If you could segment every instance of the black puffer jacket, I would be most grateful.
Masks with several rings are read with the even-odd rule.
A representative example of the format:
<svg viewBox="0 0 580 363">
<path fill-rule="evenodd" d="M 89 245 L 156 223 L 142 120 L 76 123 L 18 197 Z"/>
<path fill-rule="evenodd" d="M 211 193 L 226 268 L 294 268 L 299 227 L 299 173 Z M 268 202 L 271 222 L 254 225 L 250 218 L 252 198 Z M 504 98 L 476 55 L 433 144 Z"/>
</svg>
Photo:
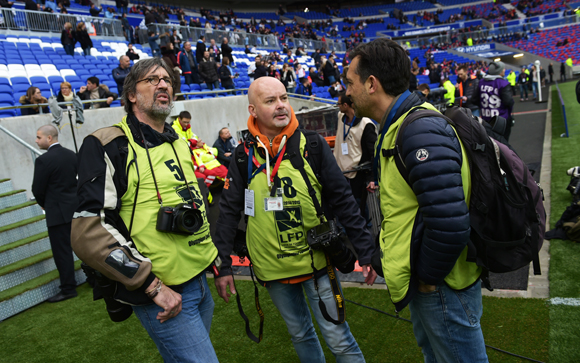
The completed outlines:
<svg viewBox="0 0 580 363">
<path fill-rule="evenodd" d="M 199 64 L 199 72 L 202 77 L 203 81 L 207 83 L 213 83 L 219 80 L 217 65 L 217 63 L 211 59 L 207 61 L 203 60 Z"/>
</svg>

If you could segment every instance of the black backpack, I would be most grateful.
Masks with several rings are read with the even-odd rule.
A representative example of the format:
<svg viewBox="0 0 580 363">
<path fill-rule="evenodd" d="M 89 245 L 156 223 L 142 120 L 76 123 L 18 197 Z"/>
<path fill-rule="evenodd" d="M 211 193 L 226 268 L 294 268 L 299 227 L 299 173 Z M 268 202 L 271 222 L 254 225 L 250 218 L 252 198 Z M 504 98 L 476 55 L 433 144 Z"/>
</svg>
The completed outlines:
<svg viewBox="0 0 580 363">
<path fill-rule="evenodd" d="M 525 163 L 507 146 L 489 137 L 485 128 L 469 109 L 457 107 L 448 108 L 444 116 L 436 111 L 418 108 L 408 115 L 400 126 L 396 138 L 396 148 L 382 151 L 385 157 L 394 156 L 397 167 L 404 179 L 409 182 L 408 173 L 401 159 L 400 152 L 402 145 L 401 136 L 408 125 L 419 118 L 428 117 L 438 117 L 444 119 L 455 128 L 457 135 L 462 142 L 466 151 L 471 173 L 471 194 L 469 207 L 471 231 L 467 260 L 476 263 L 483 268 L 482 280 L 488 289 L 492 291 L 488 277 L 488 272 L 501 273 L 514 271 L 533 262 L 534 274 L 541 274 L 539 262 L 539 252 L 543 243 L 545 228 L 545 214 L 542 191 L 534 180 Z"/>
</svg>

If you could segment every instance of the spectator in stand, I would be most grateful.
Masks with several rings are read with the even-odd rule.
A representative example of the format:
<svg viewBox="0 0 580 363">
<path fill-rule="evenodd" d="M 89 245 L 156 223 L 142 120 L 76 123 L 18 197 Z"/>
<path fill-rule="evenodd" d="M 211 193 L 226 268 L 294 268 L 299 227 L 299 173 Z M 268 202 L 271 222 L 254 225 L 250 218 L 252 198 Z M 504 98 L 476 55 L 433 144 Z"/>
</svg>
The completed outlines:
<svg viewBox="0 0 580 363">
<path fill-rule="evenodd" d="M 116 7 L 121 13 L 122 14 L 127 14 L 128 2 L 128 0 L 115 0 Z"/>
<path fill-rule="evenodd" d="M 217 158 L 219 162 L 228 169 L 230 164 L 232 155 L 235 150 L 237 146 L 236 142 L 233 138 L 228 128 L 224 127 L 219 132 L 219 137 L 212 146 L 218 150 Z"/>
<path fill-rule="evenodd" d="M 174 29 L 171 36 L 170 37 L 170 41 L 173 45 L 173 48 L 175 52 L 176 55 L 178 53 L 181 48 L 182 41 L 181 36 L 177 31 L 178 30 Z"/>
<path fill-rule="evenodd" d="M 337 80 L 336 82 L 329 87 L 328 91 L 330 94 L 332 98 L 334 98 L 338 97 L 340 93 L 345 91 L 345 89 L 343 85 L 341 84 L 339 80 Z"/>
<path fill-rule="evenodd" d="M 204 52 L 206 51 L 205 38 L 203 35 L 201 35 L 198 40 L 196 44 L 196 59 L 198 64 L 201 63 L 204 56 Z"/>
<path fill-rule="evenodd" d="M 133 44 L 131 43 L 128 44 L 128 49 L 126 53 L 126 56 L 128 56 L 130 60 L 135 60 L 140 59 L 140 57 L 133 48 Z"/>
<path fill-rule="evenodd" d="M 98 7 L 93 3 L 92 2 L 89 11 L 91 16 L 94 17 L 99 17 L 99 13 L 102 11 L 102 7 Z"/>
<path fill-rule="evenodd" d="M 239 75 L 236 73 L 234 74 L 231 68 L 229 58 L 225 57 L 224 56 L 221 67 L 219 69 L 219 76 L 221 83 L 222 87 L 226 89 L 236 89 L 234 84 L 233 79 Z M 231 93 L 234 94 L 234 92 Z"/>
<path fill-rule="evenodd" d="M 322 71 L 324 79 L 324 84 L 325 86 L 329 86 L 332 84 L 334 84 L 337 78 L 337 69 L 338 69 L 336 64 L 334 61 L 333 57 L 329 57 L 327 61 L 322 65 Z"/>
<path fill-rule="evenodd" d="M 124 33 L 125 38 L 128 42 L 133 43 L 134 41 L 133 29 L 129 22 L 127 18 L 127 14 L 123 13 L 120 18 L 122 26 L 122 29 Z"/>
<path fill-rule="evenodd" d="M 39 11 L 40 9 L 40 4 L 38 4 L 33 0 L 25 0 L 25 6 L 24 10 Z"/>
<path fill-rule="evenodd" d="M 62 82 L 60 85 L 60 90 L 57 96 L 57 102 L 72 102 L 73 98 L 74 98 L 74 94 L 72 91 L 72 87 L 70 83 L 68 82 Z M 66 105 L 59 105 L 62 109 L 66 109 L 69 107 Z"/>
<path fill-rule="evenodd" d="M 275 78 L 279 80 L 280 79 L 280 75 L 276 69 L 274 64 L 270 64 L 268 68 L 268 76 L 271 77 Z"/>
<path fill-rule="evenodd" d="M 161 58 L 161 51 L 159 45 L 160 44 L 157 44 L 156 40 L 159 39 L 159 34 L 152 31 L 150 31 L 149 34 L 148 42 L 152 51 L 152 56 Z"/>
<path fill-rule="evenodd" d="M 62 44 L 65 51 L 68 55 L 74 56 L 74 46 L 76 42 L 76 41 L 73 34 L 72 25 L 69 21 L 64 24 L 64 29 L 62 30 L 61 37 L 61 44 Z"/>
<path fill-rule="evenodd" d="M 221 53 L 220 49 L 216 44 L 214 39 L 211 39 L 209 49 L 211 49 L 213 52 L 213 57 L 216 63 L 219 63 L 221 60 Z"/>
<path fill-rule="evenodd" d="M 90 37 L 87 32 L 85 23 L 83 22 L 79 22 L 77 26 L 76 32 L 73 33 L 73 36 L 80 44 L 84 54 L 86 56 L 90 55 L 90 50 L 93 46 L 93 43 Z"/>
<path fill-rule="evenodd" d="M 181 69 L 185 79 L 185 83 L 189 85 L 193 83 L 199 84 L 201 82 L 198 70 L 198 66 L 195 55 L 193 54 L 192 47 L 190 42 L 184 42 L 184 49 L 178 53 L 177 58 L 178 63 Z"/>
<path fill-rule="evenodd" d="M 178 61 L 173 48 L 173 43 L 168 43 L 162 52 L 162 58 L 171 69 L 172 69 L 173 73 L 172 77 L 173 77 L 175 83 L 173 87 L 174 100 L 183 100 L 186 98 L 182 95 L 176 97 L 176 94 L 181 93 L 181 79 L 180 77 L 181 73 Z"/>
<path fill-rule="evenodd" d="M 324 86 L 324 81 L 320 76 L 320 75 L 316 70 L 314 67 L 311 67 L 309 71 L 309 79 L 310 83 L 314 83 L 317 87 L 321 87 Z"/>
<path fill-rule="evenodd" d="M 294 66 L 296 75 L 298 79 L 299 80 L 300 80 L 306 77 L 305 66 L 304 66 L 297 61 L 295 61 Z"/>
<path fill-rule="evenodd" d="M 131 69 L 130 58 L 124 55 L 119 58 L 119 66 L 112 71 L 112 75 L 117 85 L 118 92 L 122 97 L 124 81 L 126 77 L 129 73 Z"/>
<path fill-rule="evenodd" d="M 264 63 L 265 62 L 260 59 L 255 63 L 256 68 L 254 72 L 254 80 L 259 79 L 257 78 L 263 77 L 268 75 L 268 70 L 265 66 Z"/>
<path fill-rule="evenodd" d="M 520 101 L 523 102 L 524 100 L 524 94 L 526 102 L 528 99 L 528 90 L 527 88 L 529 75 L 525 72 L 525 67 L 522 67 L 522 69 L 520 73 L 517 78 L 517 84 L 519 85 L 520 93 Z"/>
<path fill-rule="evenodd" d="M 284 85 L 285 86 L 288 93 L 294 93 L 296 88 L 296 76 L 293 71 L 288 65 L 289 64 L 283 64 L 281 72 L 280 80 Z"/>
<path fill-rule="evenodd" d="M 312 93 L 312 86 L 308 78 L 303 78 L 300 82 L 300 83 L 296 90 L 296 94 L 310 96 L 314 96 Z"/>
<path fill-rule="evenodd" d="M 41 104 L 43 103 L 45 104 L 49 101 L 44 97 L 43 97 L 39 88 L 33 86 L 28 88 L 26 94 L 20 97 L 19 102 L 23 105 L 30 105 Z M 37 107 L 23 108 L 22 107 L 21 112 L 22 116 L 29 115 L 35 115 L 40 113 L 40 106 L 35 106 Z M 49 109 L 48 106 L 42 106 L 42 113 L 49 113 Z"/>
<path fill-rule="evenodd" d="M 103 22 L 104 28 L 106 31 L 104 35 L 113 36 L 114 34 L 113 27 L 113 23 L 115 11 L 112 7 L 108 7 L 104 15 L 105 19 Z"/>
<path fill-rule="evenodd" d="M 98 78 L 93 76 L 88 78 L 86 86 L 81 87 L 77 94 L 81 100 L 85 100 L 106 99 L 106 101 L 98 103 L 86 103 L 84 107 L 85 109 L 94 108 L 103 108 L 110 107 L 111 103 L 118 98 L 118 94 L 110 92 L 109 88 L 105 84 L 100 85 Z"/>
<path fill-rule="evenodd" d="M 224 36 L 221 46 L 221 51 L 224 58 L 228 58 L 229 60 L 229 64 L 232 65 L 234 64 L 234 60 L 232 54 L 232 49 L 229 45 L 228 43 L 228 39 L 225 37 Z"/>
<path fill-rule="evenodd" d="M 202 60 L 199 64 L 199 71 L 201 78 L 206 84 L 209 90 L 213 90 L 215 88 L 219 88 L 219 80 L 218 73 L 217 64 L 210 56 L 209 51 L 205 51 Z"/>
<path fill-rule="evenodd" d="M 249 46 L 250 45 L 245 45 L 244 53 L 246 54 L 250 54 L 251 52 Z"/>
</svg>

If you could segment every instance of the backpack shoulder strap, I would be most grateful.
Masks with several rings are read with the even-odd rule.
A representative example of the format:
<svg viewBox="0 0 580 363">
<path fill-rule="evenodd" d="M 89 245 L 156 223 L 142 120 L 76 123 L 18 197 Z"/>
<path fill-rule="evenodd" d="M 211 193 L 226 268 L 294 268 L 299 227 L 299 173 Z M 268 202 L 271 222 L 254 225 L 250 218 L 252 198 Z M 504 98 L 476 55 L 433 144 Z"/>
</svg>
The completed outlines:
<svg viewBox="0 0 580 363">
<path fill-rule="evenodd" d="M 304 157 L 308 161 L 316 176 L 319 177 L 321 168 L 322 149 L 322 145 L 320 143 L 320 137 L 318 133 L 312 130 L 301 130 L 302 134 L 306 137 L 306 141 Z"/>
<path fill-rule="evenodd" d="M 248 173 L 248 156 L 246 153 L 245 149 L 247 141 L 242 142 L 244 143 L 239 144 L 236 148 L 234 152 L 235 161 L 242 179 L 247 187 Z"/>
<path fill-rule="evenodd" d="M 454 122 L 449 118 L 437 111 L 418 107 L 411 111 L 400 125 L 396 136 L 394 149 L 382 149 L 382 156 L 387 158 L 393 156 L 397 167 L 401 175 L 408 184 L 409 182 L 409 175 L 401 155 L 402 145 L 401 137 L 408 125 L 421 118 L 428 117 L 437 117 L 445 119 L 449 124 L 454 125 Z"/>
</svg>

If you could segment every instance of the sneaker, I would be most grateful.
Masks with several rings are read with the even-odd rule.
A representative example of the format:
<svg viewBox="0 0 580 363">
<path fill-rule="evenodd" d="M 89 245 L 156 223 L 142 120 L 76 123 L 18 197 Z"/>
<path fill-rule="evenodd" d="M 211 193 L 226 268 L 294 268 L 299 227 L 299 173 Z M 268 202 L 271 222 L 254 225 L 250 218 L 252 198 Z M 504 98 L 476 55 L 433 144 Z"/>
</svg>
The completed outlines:
<svg viewBox="0 0 580 363">
<path fill-rule="evenodd" d="M 525 100 L 522 98 L 519 100 L 522 102 Z"/>
</svg>

